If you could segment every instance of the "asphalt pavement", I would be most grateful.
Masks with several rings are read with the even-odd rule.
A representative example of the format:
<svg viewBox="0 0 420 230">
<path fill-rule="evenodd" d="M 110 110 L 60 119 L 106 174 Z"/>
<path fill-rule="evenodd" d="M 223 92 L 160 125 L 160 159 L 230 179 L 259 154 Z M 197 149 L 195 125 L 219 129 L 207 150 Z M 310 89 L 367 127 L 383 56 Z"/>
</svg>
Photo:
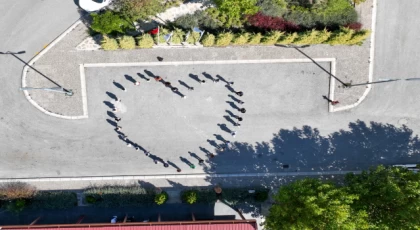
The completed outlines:
<svg viewBox="0 0 420 230">
<path fill-rule="evenodd" d="M 301 116 L 299 112 L 279 115 L 275 126 L 263 133 L 256 133 L 254 142 L 245 139 L 241 146 L 251 156 L 254 152 L 249 145 L 254 145 L 256 141 L 262 143 L 257 147 L 269 153 L 274 153 L 279 155 L 271 158 L 273 164 L 281 160 L 286 148 L 288 154 L 292 155 L 308 170 L 328 167 L 328 164 L 319 161 L 315 152 L 338 160 L 334 167 L 341 168 L 364 169 L 371 165 L 380 164 L 415 163 L 419 162 L 419 142 L 415 136 L 420 130 L 417 113 L 419 109 L 417 89 L 420 81 L 402 81 L 376 84 L 364 102 L 357 108 L 347 111 L 330 114 L 326 113 L 317 113 Z M 133 156 L 104 151 L 100 148 L 107 150 L 106 145 L 102 145 L 103 133 L 93 136 L 86 143 L 86 126 L 81 122 L 62 120 L 44 115 L 28 103 L 20 90 L 22 64 L 10 56 L 0 55 L 2 69 L 0 89 L 2 93 L 0 104 L 0 127 L 1 139 L 0 146 L 3 163 L 0 173 L 3 177 L 62 176 L 77 176 L 113 174 L 117 172 L 121 175 L 134 174 L 158 174 L 165 173 L 160 166 L 146 171 L 144 167 L 150 165 L 149 161 L 135 161 Z M 0 20 L 3 25 L 0 29 L 0 51 L 14 51 L 25 50 L 26 54 L 21 56 L 24 60 L 28 60 L 45 45 L 78 19 L 79 15 L 72 1 L 60 2 L 48 0 L 44 1 L 20 1 L 16 2 L 0 1 Z M 416 1 L 394 1 L 378 2 L 378 18 L 374 74 L 374 81 L 391 78 L 414 78 L 420 69 L 418 64 L 419 50 L 416 42 L 419 37 L 419 31 L 415 29 L 419 22 L 414 9 L 418 9 L 420 3 Z M 265 163 L 253 165 L 249 158 L 240 158 L 234 162 L 220 162 L 212 168 L 217 171 L 219 164 L 236 172 L 244 172 L 244 163 L 257 167 L 257 170 L 270 171 Z M 299 91 L 299 85 L 293 85 L 295 94 L 307 95 L 305 91 Z M 270 152 L 264 142 L 273 144 L 274 148 Z M 302 170 L 301 166 L 289 170 Z M 257 153 L 255 162 L 259 159 Z"/>
</svg>

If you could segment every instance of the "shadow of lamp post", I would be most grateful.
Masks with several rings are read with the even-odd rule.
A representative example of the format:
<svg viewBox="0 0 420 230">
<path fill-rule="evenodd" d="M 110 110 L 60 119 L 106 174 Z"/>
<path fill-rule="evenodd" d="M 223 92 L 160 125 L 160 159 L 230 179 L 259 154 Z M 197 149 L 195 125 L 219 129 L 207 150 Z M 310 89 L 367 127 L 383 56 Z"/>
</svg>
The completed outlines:
<svg viewBox="0 0 420 230">
<path fill-rule="evenodd" d="M 42 90 L 56 92 L 63 93 L 67 96 L 73 96 L 73 92 L 72 90 L 63 88 L 63 87 L 56 82 L 51 79 L 36 69 L 29 65 L 23 60 L 17 56 L 15 55 L 18 54 L 24 54 L 25 52 L 26 51 L 12 52 L 9 51 L 5 52 L 0 52 L 0 54 L 9 55 L 11 55 L 26 65 L 51 82 L 58 87 L 48 88 L 41 88 L 25 87 L 21 87 L 20 90 Z"/>
</svg>

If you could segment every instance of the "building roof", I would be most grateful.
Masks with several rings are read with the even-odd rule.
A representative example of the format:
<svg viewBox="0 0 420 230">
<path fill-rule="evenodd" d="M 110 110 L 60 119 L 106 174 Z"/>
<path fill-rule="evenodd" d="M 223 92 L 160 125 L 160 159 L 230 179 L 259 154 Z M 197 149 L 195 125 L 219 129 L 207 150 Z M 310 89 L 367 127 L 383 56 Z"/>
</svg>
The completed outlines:
<svg viewBox="0 0 420 230">
<path fill-rule="evenodd" d="M 34 230 L 105 230 L 256 230 L 257 228 L 255 220 L 239 220 L 227 221 L 219 220 L 213 221 L 200 221 L 170 222 L 154 222 L 146 223 L 142 222 L 136 223 L 122 223 L 112 224 L 108 223 L 98 224 L 75 224 L 53 225 L 24 225 L 4 226 L 0 226 L 0 230 L 25 230 L 31 229 Z"/>
</svg>

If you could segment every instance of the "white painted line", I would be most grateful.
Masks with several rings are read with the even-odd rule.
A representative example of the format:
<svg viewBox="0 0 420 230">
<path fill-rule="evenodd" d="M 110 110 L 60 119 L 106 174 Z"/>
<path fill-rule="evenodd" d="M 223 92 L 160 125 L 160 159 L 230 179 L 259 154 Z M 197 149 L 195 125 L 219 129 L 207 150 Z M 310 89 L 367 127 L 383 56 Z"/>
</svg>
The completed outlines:
<svg viewBox="0 0 420 230">
<path fill-rule="evenodd" d="M 82 23 L 81 20 L 78 20 L 58 37 L 54 40 L 46 47 L 30 60 L 27 65 L 24 66 L 22 73 L 22 87 L 27 87 L 26 79 L 29 66 L 31 66 L 41 57 L 60 41 L 69 33 L 73 30 L 81 23 Z M 31 98 L 29 92 L 25 90 L 24 94 L 27 100 L 36 108 L 45 114 L 48 115 L 59 118 L 66 119 L 78 119 L 85 118 L 87 117 L 81 116 L 66 116 L 54 113 L 51 112 L 46 110 L 40 106 Z"/>
<path fill-rule="evenodd" d="M 330 87 L 329 98 L 330 100 L 334 100 L 334 95 L 335 83 L 336 81 L 334 77 L 330 76 Z M 332 75 L 335 76 L 336 76 L 336 62 L 335 58 L 332 62 L 331 60 L 330 70 Z M 333 107 L 332 103 L 328 103 L 329 107 L 329 112 L 334 112 L 334 105 Z"/>
<path fill-rule="evenodd" d="M 88 117 L 88 112 L 87 97 L 86 82 L 85 78 L 85 74 L 84 65 L 82 64 L 80 64 L 79 68 L 80 72 L 81 88 L 82 99 L 83 107 L 83 116 Z"/>
<path fill-rule="evenodd" d="M 85 68 L 94 67 L 114 67 L 145 66 L 160 66 L 183 65 L 194 65 L 198 64 L 209 65 L 219 64 L 217 65 L 232 64 L 243 64 L 256 63 L 254 64 L 261 63 L 311 63 L 312 60 L 306 59 L 265 59 L 261 60 L 223 60 L 213 61 L 215 60 L 207 61 L 196 61 L 162 62 L 144 62 L 122 63 L 85 63 L 83 64 Z M 330 62 L 334 61 L 335 63 L 335 58 L 315 58 L 314 60 L 318 62 Z"/>
<path fill-rule="evenodd" d="M 103 176 L 81 177 L 66 177 L 34 178 L 10 178 L 0 179 L 0 183 L 15 182 L 15 181 L 28 182 L 45 182 L 80 181 L 99 181 L 104 180 L 108 181 L 117 180 L 136 180 L 140 179 L 142 180 L 165 179 L 172 179 L 207 178 L 218 178 L 241 177 L 267 177 L 290 176 L 315 176 L 338 175 L 343 175 L 349 173 L 361 174 L 361 171 L 324 171 L 322 172 L 288 172 L 266 173 L 250 173 L 228 174 L 180 174 L 158 175 L 138 175 L 116 176 Z"/>
<path fill-rule="evenodd" d="M 372 83 L 373 77 L 375 48 L 375 41 L 376 27 L 377 7 L 377 0 L 373 0 L 372 13 L 371 39 L 370 48 L 369 66 L 369 70 L 368 81 Z M 341 111 L 353 108 L 359 105 L 367 96 L 371 90 L 373 85 L 369 84 L 368 84 L 364 93 L 363 94 L 356 103 L 338 108 L 333 110 L 335 111 L 333 112 Z"/>
</svg>

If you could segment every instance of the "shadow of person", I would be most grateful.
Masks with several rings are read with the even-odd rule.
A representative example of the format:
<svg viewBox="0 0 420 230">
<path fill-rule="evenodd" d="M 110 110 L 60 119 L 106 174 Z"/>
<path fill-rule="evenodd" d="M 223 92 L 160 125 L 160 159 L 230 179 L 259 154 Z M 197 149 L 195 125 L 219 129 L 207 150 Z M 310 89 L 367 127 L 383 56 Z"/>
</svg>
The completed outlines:
<svg viewBox="0 0 420 230">
<path fill-rule="evenodd" d="M 117 100 L 117 96 L 116 95 L 112 93 L 107 91 L 106 94 L 112 99 Z"/>
<path fill-rule="evenodd" d="M 228 128 L 226 124 L 216 124 L 222 129 L 220 130 L 224 131 L 228 133 L 232 133 L 232 130 Z"/>
<path fill-rule="evenodd" d="M 242 100 L 240 100 L 234 96 L 232 95 L 227 95 L 231 98 L 233 98 L 231 99 L 237 103 L 238 103 Z"/>
<path fill-rule="evenodd" d="M 126 79 L 127 80 L 133 83 L 137 82 L 136 81 L 132 76 L 125 74 L 127 75 L 124 75 Z"/>
<path fill-rule="evenodd" d="M 106 119 L 107 122 L 111 125 L 115 127 L 117 127 L 117 123 L 116 122 L 109 119 Z"/>
<path fill-rule="evenodd" d="M 150 77 L 154 78 L 157 76 L 155 75 L 150 71 L 146 69 L 143 71 Z"/>
<path fill-rule="evenodd" d="M 239 111 L 240 109 L 235 103 L 230 101 L 226 101 L 226 103 L 227 103 L 234 109 Z"/>
<path fill-rule="evenodd" d="M 150 79 L 145 77 L 143 74 L 139 73 L 137 73 L 138 76 L 143 79 L 147 81 L 150 81 Z"/>
<path fill-rule="evenodd" d="M 202 82 L 201 81 L 198 76 L 199 75 L 195 75 L 190 73 L 189 76 L 189 77 L 198 82 Z"/>
<path fill-rule="evenodd" d="M 187 88 L 188 89 L 190 89 L 192 87 L 190 86 L 183 81 L 179 80 L 178 82 L 183 86 Z"/>
<path fill-rule="evenodd" d="M 224 118 L 233 125 L 236 125 L 236 123 L 230 116 L 226 115 L 225 114 Z"/>
<path fill-rule="evenodd" d="M 103 101 L 104 104 L 111 109 L 114 108 L 115 108 L 114 104 L 110 103 L 112 102 L 107 101 Z"/>
<path fill-rule="evenodd" d="M 115 86 L 120 89 L 123 90 L 125 89 L 120 83 L 113 81 L 114 86 Z"/>
<path fill-rule="evenodd" d="M 204 77 L 212 81 L 216 80 L 209 74 L 205 72 L 202 73 Z"/>
</svg>

